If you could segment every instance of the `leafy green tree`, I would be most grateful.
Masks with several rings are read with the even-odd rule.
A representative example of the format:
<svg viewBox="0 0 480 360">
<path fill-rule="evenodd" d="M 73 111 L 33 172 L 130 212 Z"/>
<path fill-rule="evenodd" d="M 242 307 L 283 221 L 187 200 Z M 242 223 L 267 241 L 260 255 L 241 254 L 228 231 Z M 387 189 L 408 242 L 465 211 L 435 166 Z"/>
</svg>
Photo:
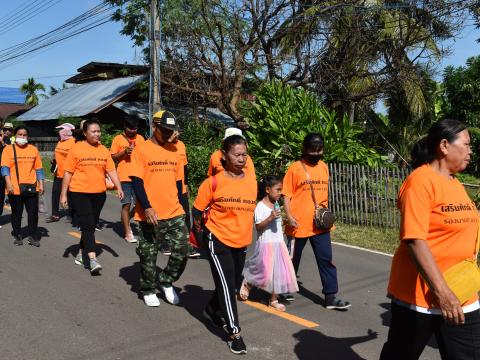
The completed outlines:
<svg viewBox="0 0 480 360">
<path fill-rule="evenodd" d="M 45 92 L 45 87 L 43 84 L 35 82 L 34 78 L 28 78 L 27 83 L 22 84 L 20 87 L 20 91 L 26 95 L 25 103 L 28 105 L 34 106 L 38 105 L 39 100 L 39 96 L 37 93 L 41 92 Z"/>
<path fill-rule="evenodd" d="M 375 150 L 366 146 L 359 140 L 359 135 L 364 132 L 361 127 L 350 122 L 347 116 L 338 118 L 335 112 L 329 111 L 323 106 L 315 95 L 301 88 L 293 88 L 276 81 L 265 85 L 255 93 L 256 98 L 254 103 L 246 106 L 244 113 L 250 127 L 246 134 L 249 140 L 249 150 L 260 173 L 274 172 L 279 173 L 285 171 L 288 165 L 300 158 L 303 139 L 310 132 L 318 132 L 324 137 L 324 160 L 328 162 L 340 162 L 354 164 L 363 164 L 371 166 L 385 165 L 387 158 L 381 155 Z"/>
</svg>

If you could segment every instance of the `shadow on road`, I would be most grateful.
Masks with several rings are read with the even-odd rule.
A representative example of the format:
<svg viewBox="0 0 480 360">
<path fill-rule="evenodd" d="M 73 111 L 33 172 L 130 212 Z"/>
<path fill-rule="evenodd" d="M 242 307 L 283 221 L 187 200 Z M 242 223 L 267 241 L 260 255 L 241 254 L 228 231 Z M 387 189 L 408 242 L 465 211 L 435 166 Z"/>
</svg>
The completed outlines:
<svg viewBox="0 0 480 360">
<path fill-rule="evenodd" d="M 322 306 L 326 305 L 325 304 L 323 297 L 320 296 L 302 286 L 300 280 L 298 283 L 299 289 L 299 293 L 303 296 L 307 298 L 313 302 L 313 303 L 318 304 Z"/>
<path fill-rule="evenodd" d="M 196 285 L 186 285 L 183 292 L 179 295 L 181 300 L 180 304 L 196 319 L 206 327 L 208 331 L 214 335 L 222 339 L 222 340 L 226 340 L 226 336 L 225 332 L 221 328 L 214 326 L 210 320 L 204 315 L 204 310 L 211 296 L 213 291 L 209 290 L 205 290 L 201 287 Z"/>
<path fill-rule="evenodd" d="M 120 269 L 119 273 L 119 277 L 121 277 L 126 283 L 126 284 L 130 286 L 130 291 L 131 291 L 137 294 L 138 298 L 143 299 L 140 292 L 140 287 L 139 283 L 140 275 L 140 264 L 137 260 L 133 265 L 125 267 Z"/>
<path fill-rule="evenodd" d="M 114 231 L 119 237 L 123 238 L 124 236 L 124 231 L 123 226 L 120 220 L 115 222 L 109 221 L 103 219 L 99 219 L 99 223 L 101 223 L 105 228 L 106 229 L 110 229 Z M 138 234 L 138 227 L 136 223 L 131 223 L 131 227 L 134 234 Z M 119 219 L 120 217 L 120 212 L 119 214 Z"/>
<path fill-rule="evenodd" d="M 315 330 L 306 329 L 298 332 L 293 335 L 298 342 L 294 347 L 294 351 L 299 360 L 317 360 L 321 358 L 331 359 L 352 360 L 366 360 L 352 350 L 351 346 L 361 343 L 376 339 L 378 334 L 370 329 L 368 330 L 368 334 L 364 336 L 353 337 L 349 338 L 336 338 L 327 336 Z"/>
<path fill-rule="evenodd" d="M 96 256 L 99 256 L 105 251 L 109 253 L 114 257 L 119 257 L 118 253 L 108 245 L 102 243 L 102 244 L 97 243 L 96 246 L 97 250 L 96 252 Z M 75 244 L 66 248 L 62 256 L 65 258 L 68 258 L 70 254 L 73 258 L 74 257 L 78 254 L 79 250 L 79 244 Z"/>
</svg>

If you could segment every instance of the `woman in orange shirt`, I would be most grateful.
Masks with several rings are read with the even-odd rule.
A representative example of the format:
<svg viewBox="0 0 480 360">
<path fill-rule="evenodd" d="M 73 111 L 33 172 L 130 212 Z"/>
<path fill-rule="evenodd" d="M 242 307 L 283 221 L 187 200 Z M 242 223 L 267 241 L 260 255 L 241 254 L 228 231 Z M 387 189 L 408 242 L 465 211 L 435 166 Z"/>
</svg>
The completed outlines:
<svg viewBox="0 0 480 360">
<path fill-rule="evenodd" d="M 38 219 L 38 193 L 42 194 L 44 190 L 44 172 L 42 167 L 42 163 L 38 149 L 34 146 L 28 143 L 28 131 L 26 127 L 22 126 L 16 128 L 14 132 L 15 138 L 15 144 L 8 145 L 3 152 L 1 160 L 1 174 L 5 177 L 6 185 L 6 189 L 12 210 L 11 220 L 15 245 L 23 245 L 21 233 L 21 224 L 23 209 L 24 205 L 28 215 L 28 234 L 27 241 L 31 246 L 39 247 L 40 245 L 37 235 Z M 29 189 L 20 190 L 27 187 Z"/>
<path fill-rule="evenodd" d="M 317 206 L 328 207 L 328 189 L 329 173 L 327 165 L 321 160 L 323 153 L 323 139 L 319 133 L 309 133 L 304 139 L 301 159 L 293 164 L 288 168 L 284 178 L 282 192 L 284 196 L 284 206 L 288 221 L 286 232 L 289 237 L 295 239 L 292 260 L 296 273 L 298 273 L 303 248 L 308 241 L 312 246 L 320 275 L 320 279 L 323 287 L 322 291 L 325 297 L 325 307 L 328 309 L 345 310 L 349 308 L 351 304 L 336 297 L 338 290 L 337 270 L 332 261 L 332 250 L 330 234 L 330 230 L 321 230 L 315 227 L 314 220 L 315 204 L 312 197 L 312 187 L 315 194 Z"/>
<path fill-rule="evenodd" d="M 87 253 L 90 261 L 90 271 L 92 275 L 98 274 L 102 267 L 96 258 L 95 227 L 106 199 L 106 185 L 105 178 L 107 174 L 116 186 L 118 196 L 121 200 L 124 195 L 115 169 L 115 165 L 107 148 L 100 143 L 101 130 L 99 122 L 95 120 L 86 120 L 83 125 L 83 132 L 86 140 L 77 142 L 69 152 L 64 165 L 64 174 L 60 202 L 63 207 L 67 208 L 67 191 L 70 191 L 70 196 L 81 231 L 80 250 L 75 259 L 75 263 L 79 265 L 83 264 L 82 250 Z"/>
<path fill-rule="evenodd" d="M 201 232 L 201 220 L 203 211 L 210 206 L 209 215 L 205 225 L 208 235 L 209 260 L 215 284 L 215 290 L 205 310 L 215 325 L 224 327 L 229 335 L 228 344 L 231 352 L 238 354 L 246 354 L 246 347 L 241 336 L 236 303 L 236 290 L 241 286 L 243 266 L 245 262 L 246 248 L 252 241 L 253 217 L 256 204 L 257 186 L 256 179 L 243 173 L 247 158 L 247 151 L 245 139 L 238 135 L 232 135 L 224 140 L 222 147 L 222 159 L 224 171 L 206 179 L 200 186 L 192 211 L 194 222 L 194 230 L 198 239 L 204 238 Z"/>
<path fill-rule="evenodd" d="M 457 360 L 480 359 L 480 317 L 478 295 L 474 293 L 468 301 L 461 303 L 444 279 L 443 273 L 452 266 L 474 255 L 478 229 L 478 211 L 462 185 L 456 177 L 457 173 L 464 170 L 470 161 L 472 154 L 469 134 L 465 125 L 457 120 L 445 119 L 434 124 L 426 137 L 420 140 L 412 149 L 412 165 L 415 170 L 410 174 L 401 187 L 398 197 L 398 206 L 401 214 L 400 243 L 393 258 L 387 295 L 392 299 L 391 308 L 392 317 L 387 341 L 384 346 L 381 355 L 381 360 L 409 360 L 418 359 L 431 336 L 435 335 L 442 359 Z"/>
</svg>

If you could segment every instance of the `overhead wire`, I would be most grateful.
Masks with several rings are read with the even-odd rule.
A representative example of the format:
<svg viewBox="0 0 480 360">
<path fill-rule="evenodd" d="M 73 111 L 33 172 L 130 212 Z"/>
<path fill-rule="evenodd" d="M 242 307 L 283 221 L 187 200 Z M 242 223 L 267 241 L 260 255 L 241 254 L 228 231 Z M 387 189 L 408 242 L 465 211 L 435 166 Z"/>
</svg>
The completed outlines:
<svg viewBox="0 0 480 360">
<path fill-rule="evenodd" d="M 0 35 L 5 34 L 18 27 L 31 19 L 43 13 L 52 7 L 64 0 L 49 0 L 46 2 L 41 4 L 41 6 L 33 11 L 26 13 L 21 16 L 14 17 L 10 20 L 5 23 L 0 23 Z"/>
</svg>

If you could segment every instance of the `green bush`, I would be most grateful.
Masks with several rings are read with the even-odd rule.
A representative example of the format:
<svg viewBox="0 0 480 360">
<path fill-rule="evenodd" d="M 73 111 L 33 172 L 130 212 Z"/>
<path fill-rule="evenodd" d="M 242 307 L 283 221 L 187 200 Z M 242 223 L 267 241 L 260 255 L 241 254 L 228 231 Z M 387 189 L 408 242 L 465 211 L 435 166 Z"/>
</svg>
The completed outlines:
<svg viewBox="0 0 480 360">
<path fill-rule="evenodd" d="M 387 158 L 365 145 L 359 139 L 359 135 L 364 131 L 356 124 L 351 124 L 346 116 L 340 120 L 336 114 L 323 107 L 315 95 L 301 88 L 294 88 L 284 85 L 279 82 L 273 82 L 264 85 L 255 94 L 256 98 L 255 102 L 244 108 L 243 113 L 250 127 L 246 134 L 249 141 L 249 150 L 259 174 L 271 172 L 278 173 L 284 172 L 289 165 L 300 157 L 303 139 L 309 132 L 318 132 L 324 137 L 324 160 L 328 162 L 338 162 L 376 166 L 385 165 Z"/>
<path fill-rule="evenodd" d="M 182 122 L 181 127 L 182 128 L 181 139 L 186 145 L 188 164 L 188 172 L 190 196 L 195 197 L 199 186 L 206 179 L 211 154 L 221 146 L 221 136 L 223 133 L 223 125 L 216 122 L 194 120 Z"/>
</svg>

